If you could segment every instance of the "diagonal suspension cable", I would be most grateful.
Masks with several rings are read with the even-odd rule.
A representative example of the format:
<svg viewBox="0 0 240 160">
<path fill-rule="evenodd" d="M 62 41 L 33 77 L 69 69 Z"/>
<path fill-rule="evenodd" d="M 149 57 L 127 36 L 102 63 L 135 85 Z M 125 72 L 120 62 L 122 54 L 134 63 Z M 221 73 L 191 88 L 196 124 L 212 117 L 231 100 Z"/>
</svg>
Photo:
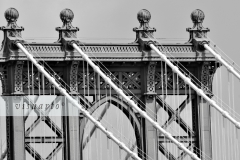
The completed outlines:
<svg viewBox="0 0 240 160">
<path fill-rule="evenodd" d="M 172 70 L 176 73 L 190 86 L 201 96 L 207 101 L 208 101 L 211 106 L 212 106 L 217 110 L 226 118 L 232 122 L 236 127 L 240 129 L 240 122 L 239 122 L 233 118 L 230 114 L 218 106 L 216 102 L 208 97 L 203 91 L 203 90 L 198 88 L 195 84 L 191 82 L 192 81 L 181 72 L 179 71 L 178 67 L 174 66 L 172 62 L 169 60 L 168 60 L 166 56 L 157 49 L 154 45 L 155 44 L 150 44 L 149 46 L 166 62 Z"/>
<path fill-rule="evenodd" d="M 100 61 L 90 52 L 87 54 L 91 54 L 91 58 L 94 58 L 94 62 L 95 61 L 99 62 L 94 65 L 96 65 L 102 69 L 101 67 L 102 66 L 104 68 L 104 70 L 102 70 L 106 75 L 112 75 L 108 77 L 110 78 L 110 79 L 115 82 L 116 81 L 120 83 L 122 83 L 114 76 L 115 75 L 111 73 L 101 62 L 102 61 Z M 140 105 L 139 107 L 143 109 L 143 107 L 141 105 L 145 106 L 143 102 L 136 96 L 134 96 L 134 94 L 129 89 L 125 87 L 126 88 L 121 88 L 124 87 L 124 85 L 122 85 L 122 87 L 120 87 L 124 92 L 125 94 L 129 96 L 129 95 L 126 91 L 130 92 L 133 96 L 135 98 L 141 102 L 141 104 L 137 102 L 138 105 Z M 193 78 L 195 78 L 190 80 L 193 81 L 197 84 L 200 83 L 201 85 L 199 87 L 204 85 L 193 75 L 183 66 L 180 64 L 178 65 L 180 65 L 185 69 L 183 70 L 180 68 L 182 72 L 186 72 L 188 71 L 188 73 L 187 74 L 191 76 Z M 205 154 L 203 155 L 208 156 L 198 148 L 195 146 L 193 146 L 195 151 L 195 153 L 200 154 Z M 148 110 L 151 111 L 151 114 L 156 115 L 153 110 Z M 85 47 L 84 43 L 79 42 L 83 45 Z M 100 67 L 99 63 L 100 64 L 102 65 Z M 173 128 L 172 129 L 177 133 Z M 208 159 L 211 159 L 209 156 Z M 183 139 L 187 140 L 184 138 L 183 138 Z M 177 61 L 176 58 L 175 60 Z M 106 72 L 105 70 L 106 69 Z"/>
<path fill-rule="evenodd" d="M 62 94 L 75 106 L 90 120 L 103 132 L 111 139 L 121 148 L 131 155 L 134 158 L 138 160 L 141 160 L 141 158 L 135 153 L 130 150 L 125 144 L 120 141 L 99 122 L 92 117 L 87 110 L 86 110 L 74 99 L 67 93 L 65 89 L 62 88 L 60 84 L 57 83 L 53 77 L 48 74 L 42 66 L 38 64 L 38 63 L 33 57 L 23 46 L 20 42 L 16 42 L 16 44 L 25 54 L 28 58 L 38 69 L 41 73 L 43 73 L 46 78 L 59 90 L 61 94 Z M 97 66 L 98 70 L 101 70 L 98 68 Z M 110 78 L 109 80 L 111 81 Z M 200 160 L 199 158 L 198 160 Z"/>
<path fill-rule="evenodd" d="M 240 74 L 230 65 L 218 54 L 210 47 L 209 47 L 207 43 L 206 43 L 203 45 L 205 49 L 206 49 L 210 52 L 211 52 L 214 57 L 222 64 L 229 70 L 227 71 L 229 71 L 234 75 L 240 80 Z"/>
<path fill-rule="evenodd" d="M 116 92 L 118 94 L 123 97 L 124 101 L 125 100 L 135 109 L 146 119 L 157 129 L 180 148 L 181 149 L 185 151 L 189 156 L 196 160 L 200 160 L 200 158 L 195 154 L 184 146 L 183 144 L 179 142 L 169 133 L 165 130 L 156 122 L 149 117 L 146 112 L 142 111 L 132 100 L 123 93 L 123 91 L 114 84 L 109 77 L 108 77 L 100 70 L 98 66 L 96 66 L 84 52 L 78 46 L 75 42 L 72 42 L 71 44 L 81 55 L 84 60 L 87 61 L 90 66 L 113 88 Z"/>
<path fill-rule="evenodd" d="M 190 79 L 183 74 L 178 67 L 177 67 L 169 60 L 167 58 L 157 47 L 152 43 L 148 45 L 151 47 L 149 48 L 151 48 L 156 51 L 156 52 L 172 69 L 172 70 L 178 74 L 180 74 L 180 77 L 189 85 L 200 95 L 207 101 L 217 110 L 226 118 L 236 126 L 236 128 L 240 129 L 240 122 L 239 122 L 231 116 L 228 112 L 224 110 L 220 107 L 219 107 L 215 101 L 211 99 L 200 89 L 193 83 L 191 81 L 191 79 Z M 156 40 L 150 37 L 145 33 L 146 36 L 151 39 L 151 43 L 152 42 L 154 42 L 154 40 Z"/>
<path fill-rule="evenodd" d="M 179 68 L 180 71 L 184 73 L 188 72 L 188 74 L 192 77 L 191 80 L 191 81 L 195 83 L 196 86 L 201 87 L 201 86 L 205 88 L 208 86 L 206 86 L 200 81 L 190 72 L 180 63 L 179 62 L 176 58 L 172 57 L 174 56 L 170 54 L 172 53 L 168 53 L 172 59 L 177 61 L 176 65 L 179 65 L 183 68 Z M 216 99 L 218 103 L 219 100 L 223 105 L 224 103 L 224 107 L 222 104 L 221 108 L 222 107 L 227 110 L 230 110 L 227 112 L 234 112 L 235 116 L 235 120 L 236 120 L 240 121 L 240 114 L 239 114 L 235 111 L 230 108 L 224 101 L 215 95 L 213 99 Z M 233 68 L 239 72 L 240 72 L 240 67 L 230 58 L 219 48 L 220 50 L 225 56 L 232 61 L 233 61 L 233 65 L 234 64 L 239 68 L 235 68 L 235 67 Z M 163 47 L 157 38 L 154 37 L 152 38 L 147 35 L 146 36 L 152 40 L 152 41 L 157 40 L 158 43 Z M 209 93 L 212 94 L 213 94 L 212 91 L 208 90 Z M 176 61 L 172 61 L 173 65 L 175 62 Z M 211 41 L 213 41 L 209 39 L 211 38 L 207 38 Z M 198 84 L 199 82 L 199 86 Z"/>
<path fill-rule="evenodd" d="M 226 54 L 221 48 L 217 46 L 215 42 L 208 36 L 207 38 L 210 42 L 209 44 L 212 49 L 218 54 L 221 55 L 221 56 L 227 63 L 231 65 L 232 63 L 232 68 L 233 66 L 235 70 L 239 73 L 240 73 L 240 65 L 237 64 L 233 59 L 229 57 L 230 56 Z"/>
<path fill-rule="evenodd" d="M 57 79 L 55 79 L 58 83 L 62 82 L 60 83 L 64 83 L 65 87 L 63 85 L 62 87 L 68 91 L 66 87 L 66 86 L 70 88 L 60 77 L 56 77 L 57 73 L 52 70 L 51 67 L 46 63 L 44 61 L 40 56 L 40 55 L 37 54 L 37 52 L 33 52 L 39 57 L 36 58 L 41 58 L 39 59 L 43 61 L 42 64 L 41 64 L 39 60 L 38 62 L 39 64 L 44 66 L 44 65 L 49 66 L 47 67 L 51 70 L 50 71 L 49 71 L 45 68 L 45 69 L 50 75 L 55 77 Z M 143 155 L 141 156 L 146 157 L 151 160 L 152 158 L 145 154 L 142 150 L 137 147 L 140 152 L 140 155 Z M 80 103 L 84 109 L 88 110 L 87 109 L 85 105 L 84 107 L 84 105 Z M 76 94 L 81 97 L 79 98 L 85 98 L 80 96 L 82 95 L 79 94 Z M 85 104 L 89 102 L 84 101 Z M 52 72 L 49 72 L 52 71 L 54 73 L 52 74 L 50 73 Z M 27 43 L 27 44 L 29 47 L 31 46 Z M 26 49 L 25 45 L 21 44 L 25 47 Z M 127 155 L 131 156 L 130 154 Z M 114 133 L 113 130 L 112 133 Z M 100 60 L 99 62 L 101 63 Z M 101 123 L 103 124 L 102 121 Z M 106 72 L 105 74 L 107 74 Z M 111 76 L 110 77 L 111 79 Z M 98 120 L 99 122 L 99 119 Z"/>
</svg>

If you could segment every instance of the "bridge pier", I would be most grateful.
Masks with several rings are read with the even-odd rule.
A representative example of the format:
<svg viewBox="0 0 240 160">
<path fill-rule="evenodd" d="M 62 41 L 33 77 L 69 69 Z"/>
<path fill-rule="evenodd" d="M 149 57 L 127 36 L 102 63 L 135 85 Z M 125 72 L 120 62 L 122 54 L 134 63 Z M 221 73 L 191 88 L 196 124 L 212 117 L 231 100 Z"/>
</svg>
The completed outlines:
<svg viewBox="0 0 240 160">
<path fill-rule="evenodd" d="M 64 146 L 64 159 L 72 160 L 79 159 L 80 159 L 80 132 L 79 111 L 77 107 L 76 107 L 66 99 L 63 97 L 63 124 L 63 130 L 65 139 Z M 73 95 L 74 99 L 78 100 L 78 95 L 77 97 L 78 91 L 78 80 L 77 82 L 78 66 L 79 62 L 77 61 L 73 61 L 73 62 L 69 64 L 66 68 L 66 72 L 67 85 L 68 83 L 70 89 L 70 93 Z"/>
<path fill-rule="evenodd" d="M 8 160 L 25 160 L 25 132 L 24 113 L 22 108 L 21 108 L 23 105 L 23 98 L 19 96 L 11 96 L 7 97 L 4 97 L 6 104 L 7 120 L 6 118 L 7 126 L 6 124 L 7 128 L 7 154 Z M 21 107 L 17 109 L 16 106 Z"/>
<path fill-rule="evenodd" d="M 144 76 L 144 84 L 147 85 L 143 88 L 145 88 L 144 99 L 146 107 L 146 112 L 153 120 L 157 121 L 157 112 L 156 103 L 155 80 L 155 74 L 156 62 L 149 62 L 148 66 L 147 64 L 144 70 L 146 72 L 142 75 L 146 75 L 148 76 Z M 145 136 L 146 154 L 153 160 L 157 160 L 158 158 L 158 133 L 156 128 L 150 123 L 146 120 L 145 121 Z M 145 158 L 148 159 L 150 158 Z"/>
<path fill-rule="evenodd" d="M 79 112 L 78 108 L 74 106 L 69 102 L 66 99 L 66 106 L 63 106 L 63 113 L 64 111 L 63 120 L 63 128 L 65 140 L 64 145 L 64 159 L 72 160 L 79 159 L 80 159 L 80 142 L 79 138 L 80 133 L 79 128 Z M 77 99 L 77 97 L 74 98 Z M 64 100 L 64 97 L 63 98 Z"/>
<path fill-rule="evenodd" d="M 212 158 L 212 146 L 211 129 L 211 113 L 210 106 L 205 100 L 198 96 L 197 100 L 198 105 L 199 121 L 199 143 L 202 153 L 204 153 L 201 158 L 203 159 L 207 159 Z"/>
</svg>

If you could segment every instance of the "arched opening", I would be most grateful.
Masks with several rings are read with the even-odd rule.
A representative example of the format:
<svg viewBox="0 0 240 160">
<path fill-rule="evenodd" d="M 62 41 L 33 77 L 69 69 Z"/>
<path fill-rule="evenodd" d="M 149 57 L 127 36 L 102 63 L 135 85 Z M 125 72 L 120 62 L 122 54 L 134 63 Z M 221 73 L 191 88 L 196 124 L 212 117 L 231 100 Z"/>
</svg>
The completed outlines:
<svg viewBox="0 0 240 160">
<path fill-rule="evenodd" d="M 98 119 L 104 127 L 114 134 L 115 138 L 116 137 L 141 157 L 142 155 L 142 140 L 140 134 L 141 130 L 140 127 L 140 123 L 136 115 L 133 111 L 125 102 L 120 99 L 116 97 L 110 96 L 112 97 L 104 97 L 98 101 L 93 104 L 89 111 L 95 119 Z M 85 118 L 81 119 L 80 128 L 81 132 L 80 138 L 81 144 L 80 148 L 81 152 L 81 156 L 83 160 L 92 159 L 95 157 L 98 157 L 98 159 L 104 159 L 108 158 L 113 159 L 113 156 L 122 159 L 127 159 L 131 156 L 126 153 L 126 152 L 122 150 L 110 139 L 101 131 L 94 126 L 92 122 L 91 122 Z"/>
</svg>

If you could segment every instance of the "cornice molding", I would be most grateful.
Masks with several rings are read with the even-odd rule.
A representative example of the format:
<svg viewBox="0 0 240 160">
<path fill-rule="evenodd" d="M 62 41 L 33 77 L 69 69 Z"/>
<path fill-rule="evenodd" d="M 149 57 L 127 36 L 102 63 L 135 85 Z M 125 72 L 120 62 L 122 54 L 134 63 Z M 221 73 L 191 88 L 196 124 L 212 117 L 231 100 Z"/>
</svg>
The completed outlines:
<svg viewBox="0 0 240 160">
<path fill-rule="evenodd" d="M 141 52 L 138 44 L 105 44 L 107 43 L 102 44 L 98 44 L 85 44 L 80 48 L 87 54 L 89 54 L 89 57 L 93 59 L 93 62 L 95 57 L 102 61 L 161 61 L 161 59 L 154 51 L 148 52 Z M 158 45 L 157 48 L 166 55 L 170 60 L 172 56 L 180 61 L 214 61 L 214 57 L 207 51 L 198 52 L 194 51 L 194 48 L 192 44 L 165 44 L 161 45 Z M 31 43 L 29 44 L 24 44 L 27 50 L 34 55 L 38 54 L 41 58 L 47 61 L 59 61 L 78 60 L 82 60 L 81 56 L 74 50 L 71 55 L 66 56 L 65 52 L 62 47 L 60 43 Z M 15 51 L 17 52 L 5 53 L 0 54 L 0 62 L 12 60 L 27 60 L 27 59 L 24 53 L 20 51 Z"/>
</svg>

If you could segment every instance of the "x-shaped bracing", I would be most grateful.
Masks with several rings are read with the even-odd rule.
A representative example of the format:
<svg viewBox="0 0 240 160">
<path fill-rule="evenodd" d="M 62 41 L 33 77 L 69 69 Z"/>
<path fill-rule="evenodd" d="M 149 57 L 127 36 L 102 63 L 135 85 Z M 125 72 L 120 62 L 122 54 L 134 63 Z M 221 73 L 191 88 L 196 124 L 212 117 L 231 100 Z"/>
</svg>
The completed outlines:
<svg viewBox="0 0 240 160">
<path fill-rule="evenodd" d="M 24 102 L 26 102 L 30 107 L 30 111 L 32 107 L 38 117 L 37 118 L 25 132 L 25 142 L 26 140 L 25 148 L 29 153 L 33 157 L 38 160 L 42 160 L 45 158 L 42 158 L 40 154 L 30 145 L 31 142 L 38 143 L 45 143 L 45 139 L 49 139 L 49 143 L 54 143 L 57 141 L 56 140 L 55 137 L 33 137 L 29 137 L 30 133 L 39 125 L 41 121 L 44 121 L 53 132 L 56 133 L 58 139 L 62 140 L 60 141 L 58 141 L 57 140 L 58 144 L 51 153 L 47 156 L 47 160 L 56 155 L 58 151 L 62 148 L 62 141 L 63 134 L 60 128 L 52 121 L 48 115 L 52 108 L 50 107 L 54 105 L 52 104 L 58 103 L 61 99 L 63 97 L 57 96 L 54 100 L 50 106 L 43 111 L 37 107 L 34 107 L 34 104 L 31 99 L 29 99 L 26 95 L 24 98 Z M 26 117 L 25 120 L 27 119 Z M 40 139 L 41 141 L 38 140 Z"/>
<path fill-rule="evenodd" d="M 49 112 L 50 112 L 52 108 L 51 106 L 55 106 L 53 105 L 56 104 L 63 98 L 62 96 L 58 96 L 53 100 L 52 104 L 48 107 L 43 111 L 37 107 L 34 107 L 34 102 L 26 96 L 24 98 L 24 102 L 25 102 L 30 106 L 30 112 L 25 117 L 25 122 L 32 109 L 31 108 L 33 108 L 38 117 L 37 118 L 25 132 L 25 140 L 26 144 L 25 145 L 25 149 L 37 160 L 41 160 L 45 159 L 41 157 L 41 155 L 32 147 L 31 147 L 30 143 L 57 143 L 57 145 L 53 150 L 47 157 L 46 160 L 49 160 L 57 154 L 59 150 L 63 147 L 63 133 L 61 129 L 53 122 L 49 116 Z M 30 133 L 39 125 L 41 121 L 44 121 L 51 130 L 55 133 L 56 133 L 57 137 L 29 137 Z M 80 104 L 81 102 L 87 105 L 86 107 L 88 108 L 92 105 L 91 104 L 86 98 L 80 96 Z M 38 100 L 34 100 L 35 102 Z"/>
<path fill-rule="evenodd" d="M 174 137 L 182 143 L 189 143 L 188 147 L 190 147 L 191 149 L 193 141 L 195 141 L 195 134 L 194 132 L 186 123 L 180 116 L 180 114 L 191 100 L 194 98 L 194 96 L 187 96 L 187 97 L 180 105 L 176 110 L 172 109 L 171 106 L 166 103 L 161 97 L 157 96 L 156 95 L 156 100 L 159 105 L 168 113 L 169 117 L 161 127 L 165 129 L 174 121 L 187 133 L 189 137 L 183 136 Z M 166 147 L 164 147 L 162 143 L 164 142 L 167 143 L 171 143 L 169 140 L 164 138 L 159 135 L 159 149 L 168 159 L 175 160 L 176 158 L 168 151 Z M 185 153 L 181 153 L 181 154 L 177 159 L 185 157 L 186 155 Z M 191 97 L 191 99 L 189 98 Z"/>
</svg>

